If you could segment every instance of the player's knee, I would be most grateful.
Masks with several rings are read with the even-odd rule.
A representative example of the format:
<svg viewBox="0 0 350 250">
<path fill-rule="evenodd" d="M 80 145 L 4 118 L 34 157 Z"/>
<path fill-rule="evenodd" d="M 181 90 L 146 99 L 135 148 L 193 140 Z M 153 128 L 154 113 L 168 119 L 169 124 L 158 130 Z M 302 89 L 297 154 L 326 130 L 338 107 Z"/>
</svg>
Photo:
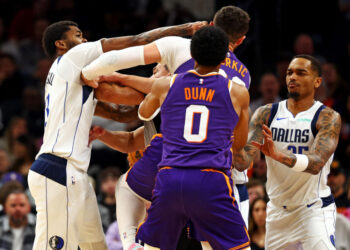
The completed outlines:
<svg viewBox="0 0 350 250">
<path fill-rule="evenodd" d="M 153 247 L 146 244 L 145 245 L 144 250 L 160 250 L 160 248 Z"/>
<path fill-rule="evenodd" d="M 212 250 L 212 248 L 209 243 L 209 242 L 206 241 L 202 241 L 200 242 L 203 250 Z"/>
</svg>

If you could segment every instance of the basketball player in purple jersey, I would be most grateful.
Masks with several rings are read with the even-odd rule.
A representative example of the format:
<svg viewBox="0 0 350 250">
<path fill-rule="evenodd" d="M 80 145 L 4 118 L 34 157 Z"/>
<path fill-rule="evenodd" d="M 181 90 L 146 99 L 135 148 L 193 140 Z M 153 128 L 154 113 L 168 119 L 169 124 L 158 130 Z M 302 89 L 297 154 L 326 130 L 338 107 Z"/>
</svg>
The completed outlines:
<svg viewBox="0 0 350 250">
<path fill-rule="evenodd" d="M 176 249 L 176 243 L 184 226 L 190 220 L 203 238 L 207 239 L 212 249 L 249 249 L 249 239 L 245 225 L 232 193 L 231 167 L 232 161 L 232 149 L 236 151 L 242 148 L 247 139 L 249 96 L 247 89 L 218 74 L 221 62 L 225 59 L 228 47 L 228 37 L 221 29 L 214 27 L 205 27 L 196 32 L 191 42 L 191 53 L 195 61 L 194 69 L 182 74 L 176 74 L 171 78 L 158 79 L 154 81 L 151 92 L 140 105 L 139 112 L 140 119 L 150 120 L 160 106 L 162 121 L 161 128 L 163 135 L 163 155 L 161 160 L 152 199 L 152 204 L 148 212 L 147 220 L 140 227 L 137 236 L 146 243 L 145 249 L 159 248 L 168 250 Z M 232 134 L 236 141 L 232 144 Z"/>
</svg>

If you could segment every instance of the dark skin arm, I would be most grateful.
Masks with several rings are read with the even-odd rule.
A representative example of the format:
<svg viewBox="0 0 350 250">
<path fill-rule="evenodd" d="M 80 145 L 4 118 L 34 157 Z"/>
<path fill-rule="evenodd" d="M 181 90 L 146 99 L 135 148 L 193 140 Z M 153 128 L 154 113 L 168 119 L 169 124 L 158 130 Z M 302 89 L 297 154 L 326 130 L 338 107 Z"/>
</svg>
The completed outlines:
<svg viewBox="0 0 350 250">
<path fill-rule="evenodd" d="M 136 106 L 133 107 L 131 106 L 115 105 L 99 101 L 96 106 L 95 112 L 94 115 L 99 116 L 103 118 L 113 120 L 118 122 L 127 123 L 133 121 L 138 120 L 138 107 Z"/>
<path fill-rule="evenodd" d="M 159 28 L 136 35 L 132 36 L 119 37 L 106 39 L 101 40 L 103 52 L 114 50 L 118 50 L 133 46 L 144 45 L 152 42 L 160 38 L 167 36 L 191 36 L 200 28 L 208 24 L 204 20 L 203 22 L 199 21 L 197 22 L 189 23 L 173 26 L 163 27 Z"/>
<path fill-rule="evenodd" d="M 141 92 L 147 94 L 151 91 L 151 88 L 155 78 L 149 78 L 132 75 L 121 74 L 116 72 L 112 74 L 107 76 L 102 76 L 101 75 L 100 80 L 104 81 L 121 83 L 122 84 L 128 86 Z"/>
<path fill-rule="evenodd" d="M 233 151 L 233 165 L 237 170 L 242 171 L 249 168 L 253 162 L 256 157 L 258 157 L 259 152 L 259 148 L 253 145 L 253 142 L 258 142 L 262 143 L 264 138 L 263 131 L 263 125 L 267 124 L 271 111 L 271 105 L 266 105 L 257 109 L 253 115 L 250 121 L 249 126 L 248 141 L 244 148 L 238 151 Z"/>
<path fill-rule="evenodd" d="M 106 82 L 101 82 L 103 83 L 99 83 L 99 87 L 95 90 L 94 94 L 97 99 L 103 102 L 108 102 L 116 104 L 137 105 L 141 103 L 144 98 L 144 95 L 136 90 L 129 87 L 123 86 L 118 85 L 118 84 Z"/>
<path fill-rule="evenodd" d="M 97 139 L 99 140 L 111 148 L 124 153 L 135 152 L 133 151 L 144 149 L 145 145 L 144 144 L 144 128 L 143 126 L 135 130 L 130 132 L 124 131 L 110 131 L 98 126 L 94 126 L 90 131 L 89 138 L 89 145 L 93 140 Z"/>
<path fill-rule="evenodd" d="M 318 131 L 317 135 L 311 147 L 310 151 L 305 154 L 308 158 L 309 162 L 307 168 L 303 171 L 315 175 L 319 173 L 332 154 L 334 153 L 338 143 L 341 126 L 341 119 L 339 114 L 333 110 L 328 107 L 322 110 L 316 124 L 316 127 Z M 261 150 L 265 155 L 270 157 L 277 161 L 281 162 L 290 168 L 294 167 L 296 160 L 296 156 L 288 151 L 284 152 L 276 150 L 272 138 L 272 134 L 270 130 L 267 126 L 263 126 L 264 143 L 253 142 L 253 144 Z"/>
</svg>

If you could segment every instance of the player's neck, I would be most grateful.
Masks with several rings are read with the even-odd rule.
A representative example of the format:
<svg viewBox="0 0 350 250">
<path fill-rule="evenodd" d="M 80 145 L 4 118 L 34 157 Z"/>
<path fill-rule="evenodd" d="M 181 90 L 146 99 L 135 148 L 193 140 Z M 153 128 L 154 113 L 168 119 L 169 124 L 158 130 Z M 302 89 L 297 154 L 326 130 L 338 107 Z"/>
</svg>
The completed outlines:
<svg viewBox="0 0 350 250">
<path fill-rule="evenodd" d="M 194 69 L 197 70 L 195 71 L 201 75 L 205 75 L 212 72 L 218 72 L 221 64 L 218 66 L 210 66 L 196 65 Z"/>
<path fill-rule="evenodd" d="M 230 52 L 234 52 L 234 51 L 236 47 L 233 43 L 230 42 L 229 45 L 229 50 Z"/>
<path fill-rule="evenodd" d="M 304 98 L 300 99 L 288 98 L 287 103 L 287 107 L 290 112 L 295 116 L 299 113 L 309 109 L 311 107 L 312 107 L 315 101 L 313 98 Z"/>
</svg>

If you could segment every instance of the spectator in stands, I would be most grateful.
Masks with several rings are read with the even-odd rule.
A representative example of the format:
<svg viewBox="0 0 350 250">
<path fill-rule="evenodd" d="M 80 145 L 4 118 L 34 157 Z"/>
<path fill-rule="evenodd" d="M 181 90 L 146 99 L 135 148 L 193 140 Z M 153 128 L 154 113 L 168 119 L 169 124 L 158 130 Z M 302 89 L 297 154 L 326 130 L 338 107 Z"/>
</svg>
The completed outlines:
<svg viewBox="0 0 350 250">
<path fill-rule="evenodd" d="M 100 185 L 100 193 L 97 198 L 100 211 L 102 219 L 102 223 L 105 230 L 109 227 L 112 222 L 116 220 L 116 207 L 115 190 L 118 180 L 121 175 L 121 172 L 119 168 L 114 166 L 115 167 L 108 167 L 102 170 L 99 176 Z"/>
<path fill-rule="evenodd" d="M 1 179 L 3 175 L 8 172 L 10 165 L 10 160 L 7 151 L 3 148 L 0 147 L 0 177 Z"/>
<path fill-rule="evenodd" d="M 339 74 L 335 64 L 327 62 L 322 65 L 323 79 L 325 86 L 327 97 L 323 104 L 330 107 L 336 110 L 342 115 L 346 112 L 346 99 L 349 94 L 349 84 L 345 82 Z"/>
<path fill-rule="evenodd" d="M 264 183 L 259 180 L 255 179 L 250 179 L 248 183 L 247 182 L 247 187 L 249 198 L 249 202 L 251 207 L 253 201 L 258 198 L 267 198 L 267 196 L 265 188 Z"/>
<path fill-rule="evenodd" d="M 5 215 L 0 217 L 0 250 L 8 250 L 10 249 L 15 250 L 28 250 L 32 249 L 35 233 L 35 216 L 29 212 L 31 208 L 29 203 L 28 198 L 24 192 L 20 187 L 15 187 L 8 190 L 4 197 L 3 204 Z"/>
<path fill-rule="evenodd" d="M 250 107 L 252 115 L 256 109 L 261 106 L 271 103 L 279 102 L 282 99 L 279 97 L 280 85 L 278 79 L 276 75 L 272 73 L 264 73 L 260 79 L 259 88 L 260 94 L 261 92 L 261 97 L 251 102 Z"/>
<path fill-rule="evenodd" d="M 265 245 L 266 221 L 266 212 L 267 202 L 264 198 L 260 198 L 260 197 L 255 199 L 252 203 L 250 207 L 249 214 L 249 223 L 248 230 L 251 241 L 251 250 L 260 250 L 264 249 Z"/>
<path fill-rule="evenodd" d="M 346 178 L 344 170 L 340 162 L 336 160 L 334 160 L 331 165 L 331 169 L 329 174 L 328 177 L 328 185 L 330 186 L 332 193 L 334 197 L 338 212 L 341 213 L 347 208 L 350 207 L 350 201 L 347 196 L 348 195 L 346 191 L 345 190 L 345 186 Z"/>
<path fill-rule="evenodd" d="M 22 135 L 26 135 L 28 134 L 27 125 L 27 121 L 22 117 L 12 117 L 5 131 L 4 135 L 0 140 L 0 146 L 4 148 L 7 152 L 9 155 L 11 163 L 14 161 L 13 148 L 14 143 L 16 139 Z"/>
</svg>

